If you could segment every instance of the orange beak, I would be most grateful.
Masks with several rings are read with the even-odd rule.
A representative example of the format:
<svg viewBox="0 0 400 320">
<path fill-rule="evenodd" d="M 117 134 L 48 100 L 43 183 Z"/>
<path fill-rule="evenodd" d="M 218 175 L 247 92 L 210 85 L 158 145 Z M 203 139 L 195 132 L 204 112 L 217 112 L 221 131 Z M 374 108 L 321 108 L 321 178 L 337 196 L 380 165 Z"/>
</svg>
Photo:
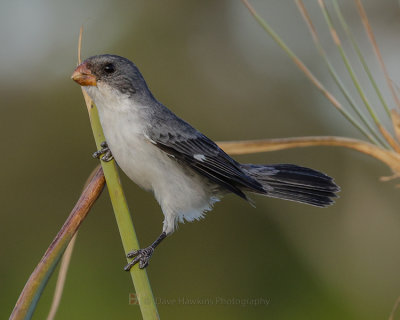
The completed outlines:
<svg viewBox="0 0 400 320">
<path fill-rule="evenodd" d="M 82 86 L 95 86 L 97 85 L 97 81 L 96 76 L 92 74 L 90 70 L 87 67 L 86 63 L 84 62 L 78 66 L 74 71 L 71 77 L 73 80 Z"/>
</svg>

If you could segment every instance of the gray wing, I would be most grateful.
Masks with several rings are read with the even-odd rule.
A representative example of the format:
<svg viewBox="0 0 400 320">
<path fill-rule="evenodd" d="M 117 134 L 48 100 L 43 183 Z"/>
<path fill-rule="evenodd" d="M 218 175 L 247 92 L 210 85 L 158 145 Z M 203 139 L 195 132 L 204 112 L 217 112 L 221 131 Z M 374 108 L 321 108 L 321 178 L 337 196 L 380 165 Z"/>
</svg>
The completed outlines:
<svg viewBox="0 0 400 320">
<path fill-rule="evenodd" d="M 260 183 L 243 172 L 238 163 L 230 157 L 211 140 L 199 132 L 181 119 L 174 117 L 168 121 L 168 127 L 165 121 L 158 122 L 158 126 L 153 126 L 148 133 L 150 139 L 156 146 L 168 154 L 174 157 L 178 162 L 189 167 L 201 175 L 206 177 L 217 184 L 225 188 L 243 198 L 248 200 L 246 196 L 240 188 L 244 188 L 264 193 L 265 191 Z"/>
</svg>

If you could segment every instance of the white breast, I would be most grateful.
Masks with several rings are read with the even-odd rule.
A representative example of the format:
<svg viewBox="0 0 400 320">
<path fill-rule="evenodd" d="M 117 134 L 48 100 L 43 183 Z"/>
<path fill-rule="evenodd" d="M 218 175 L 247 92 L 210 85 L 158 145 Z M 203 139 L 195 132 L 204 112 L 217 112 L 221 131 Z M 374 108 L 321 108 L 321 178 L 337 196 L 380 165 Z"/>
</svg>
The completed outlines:
<svg viewBox="0 0 400 320">
<path fill-rule="evenodd" d="M 158 148 L 145 134 L 145 128 L 148 124 L 143 116 L 147 107 L 137 104 L 131 99 L 121 96 L 117 100 L 115 94 L 109 90 L 95 90 L 93 86 L 88 92 L 94 100 L 98 108 L 101 122 L 107 142 L 118 164 L 128 177 L 144 189 L 153 191 L 156 198 L 160 204 L 165 215 L 164 226 L 164 231 L 171 234 L 178 220 L 183 221 L 183 219 L 190 221 L 201 218 L 204 212 L 211 209 L 212 204 L 219 199 L 214 197 L 207 180 L 191 171 L 183 168 L 172 158 Z"/>
</svg>

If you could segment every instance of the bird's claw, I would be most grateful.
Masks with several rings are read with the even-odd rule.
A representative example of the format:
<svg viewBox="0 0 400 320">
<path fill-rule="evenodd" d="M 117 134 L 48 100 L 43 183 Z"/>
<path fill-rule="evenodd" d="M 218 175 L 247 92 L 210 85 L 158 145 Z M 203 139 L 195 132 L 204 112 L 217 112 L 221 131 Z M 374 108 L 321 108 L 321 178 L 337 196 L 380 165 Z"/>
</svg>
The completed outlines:
<svg viewBox="0 0 400 320">
<path fill-rule="evenodd" d="M 151 246 L 148 247 L 143 249 L 134 250 L 128 253 L 127 256 L 129 258 L 134 258 L 132 261 L 127 264 L 124 268 L 125 271 L 129 271 L 135 264 L 139 263 L 139 269 L 143 269 L 147 267 L 149 263 L 149 261 L 155 249 Z"/>
<path fill-rule="evenodd" d="M 110 150 L 106 141 L 105 141 L 100 144 L 101 147 L 103 147 L 99 150 L 93 153 L 93 158 L 101 159 L 103 161 L 108 162 L 112 160 L 113 158 L 113 156 Z"/>
</svg>

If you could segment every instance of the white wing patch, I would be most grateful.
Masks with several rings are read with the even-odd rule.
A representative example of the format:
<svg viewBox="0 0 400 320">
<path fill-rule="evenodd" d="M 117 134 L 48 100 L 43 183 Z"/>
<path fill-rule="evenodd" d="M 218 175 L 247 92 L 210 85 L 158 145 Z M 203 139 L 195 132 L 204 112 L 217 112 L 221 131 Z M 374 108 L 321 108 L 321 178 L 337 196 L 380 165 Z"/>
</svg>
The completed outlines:
<svg viewBox="0 0 400 320">
<path fill-rule="evenodd" d="M 205 155 L 201 154 L 194 154 L 193 157 L 197 160 L 203 162 L 204 162 L 206 158 Z"/>
<path fill-rule="evenodd" d="M 146 138 L 152 143 L 156 145 L 157 143 L 157 142 L 153 140 L 145 133 L 143 133 Z"/>
</svg>

